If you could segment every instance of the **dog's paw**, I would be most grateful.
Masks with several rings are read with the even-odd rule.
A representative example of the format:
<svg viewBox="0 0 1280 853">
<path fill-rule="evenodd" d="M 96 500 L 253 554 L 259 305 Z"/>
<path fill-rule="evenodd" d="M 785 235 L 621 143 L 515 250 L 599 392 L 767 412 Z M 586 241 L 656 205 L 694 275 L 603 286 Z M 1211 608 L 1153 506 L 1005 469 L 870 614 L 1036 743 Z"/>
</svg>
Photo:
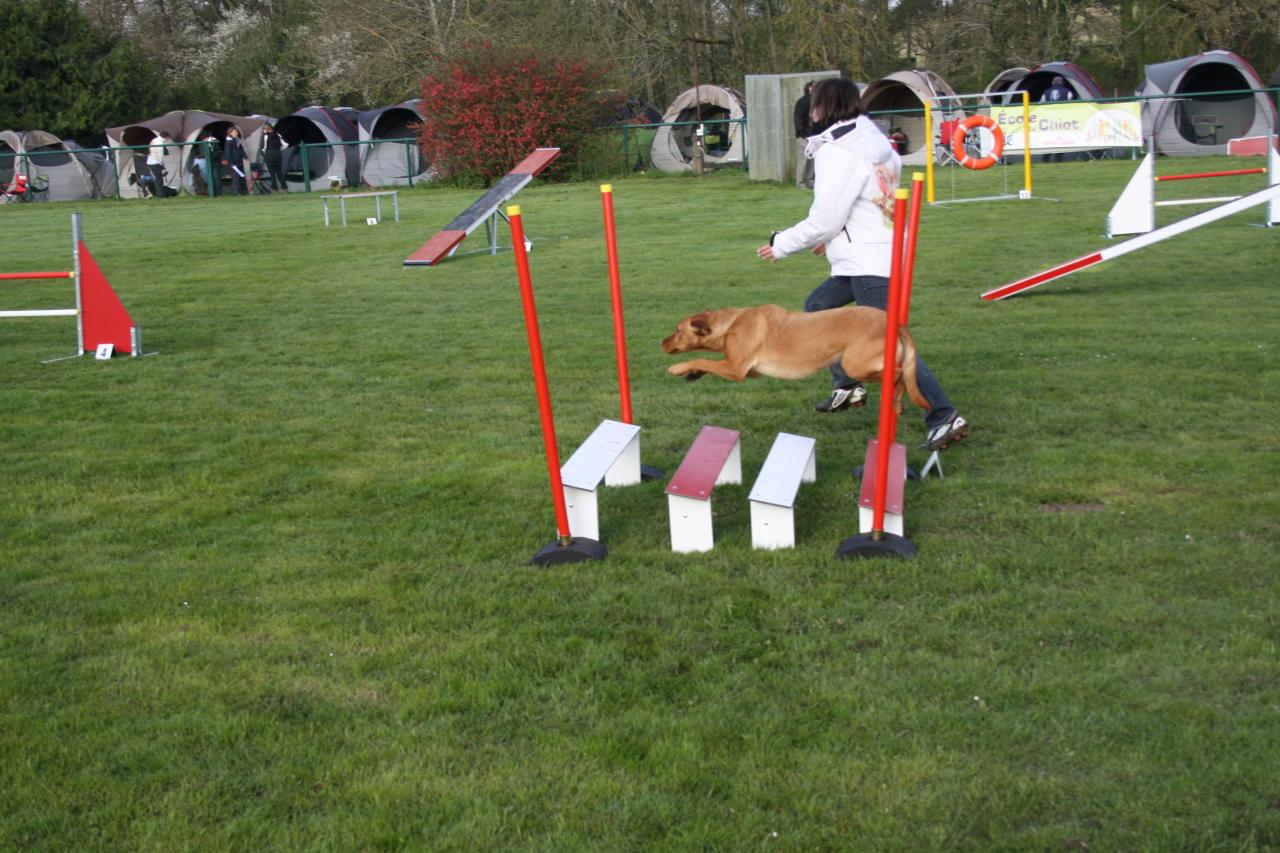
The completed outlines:
<svg viewBox="0 0 1280 853">
<path fill-rule="evenodd" d="M 705 375 L 704 371 L 690 371 L 684 375 L 685 380 L 690 382 L 695 381 L 701 378 Z"/>
</svg>

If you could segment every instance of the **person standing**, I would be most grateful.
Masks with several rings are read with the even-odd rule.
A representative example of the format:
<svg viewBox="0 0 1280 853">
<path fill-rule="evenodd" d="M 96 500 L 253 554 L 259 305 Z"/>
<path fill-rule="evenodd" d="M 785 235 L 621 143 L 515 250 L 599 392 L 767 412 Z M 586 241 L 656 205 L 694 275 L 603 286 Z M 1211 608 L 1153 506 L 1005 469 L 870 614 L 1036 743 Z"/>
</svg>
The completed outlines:
<svg viewBox="0 0 1280 853">
<path fill-rule="evenodd" d="M 271 190 L 281 190 L 287 192 L 287 183 L 282 169 L 283 151 L 289 145 L 276 131 L 272 124 L 268 123 L 263 126 L 262 146 L 263 160 L 267 170 Z"/>
<path fill-rule="evenodd" d="M 814 199 L 807 218 L 790 228 L 774 233 L 768 243 L 757 248 L 758 258 L 777 262 L 806 248 L 826 256 L 832 274 L 808 295 L 803 308 L 807 313 L 853 304 L 886 310 L 892 253 L 894 196 L 900 180 L 901 160 L 888 140 L 863 111 L 856 84 L 846 78 L 828 78 L 815 84 L 810 110 L 813 131 L 806 152 L 815 164 Z M 926 438 L 923 446 L 931 450 L 943 448 L 969 434 L 969 423 L 960 415 L 918 351 L 916 382 L 931 408 L 925 416 Z M 815 407 L 818 412 L 834 412 L 863 405 L 867 393 L 861 384 L 846 374 L 838 362 L 832 365 L 832 394 Z"/>
<path fill-rule="evenodd" d="M 237 195 L 247 195 L 247 190 L 245 178 L 245 164 L 246 156 L 239 130 L 234 125 L 228 128 L 226 137 L 224 141 L 221 162 L 229 171 L 233 192 Z"/>
<path fill-rule="evenodd" d="M 1041 94 L 1040 103 L 1047 103 L 1066 102 L 1074 99 L 1075 95 L 1072 89 L 1066 86 L 1064 78 L 1056 75 L 1051 78 L 1051 85 Z M 1060 151 L 1044 155 L 1044 162 L 1063 162 L 1064 154 Z"/>
<path fill-rule="evenodd" d="M 157 133 L 150 142 L 146 162 L 147 169 L 151 177 L 151 191 L 155 197 L 164 197 L 165 193 L 165 176 L 164 159 L 166 152 L 167 144 L 172 142 L 172 137 L 168 131 L 162 131 Z"/>
<path fill-rule="evenodd" d="M 794 105 L 794 130 L 797 141 L 796 151 L 795 183 L 797 187 L 810 188 L 814 187 L 814 170 L 812 161 L 805 154 L 811 127 L 809 115 L 810 111 L 811 95 L 814 83 L 810 81 L 805 83 L 802 96 Z"/>
</svg>

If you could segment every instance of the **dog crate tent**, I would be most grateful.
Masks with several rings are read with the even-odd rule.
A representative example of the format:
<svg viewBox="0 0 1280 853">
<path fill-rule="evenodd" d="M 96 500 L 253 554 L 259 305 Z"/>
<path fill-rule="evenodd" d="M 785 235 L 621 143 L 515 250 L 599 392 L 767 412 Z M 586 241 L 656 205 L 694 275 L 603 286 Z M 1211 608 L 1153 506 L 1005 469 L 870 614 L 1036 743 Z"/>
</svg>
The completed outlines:
<svg viewBox="0 0 1280 853">
<path fill-rule="evenodd" d="M 1013 68 L 1000 73 L 987 87 L 988 102 L 995 104 L 1021 103 L 1021 95 L 1012 93 L 1028 91 L 1032 103 L 1039 102 L 1045 91 L 1051 86 L 1054 77 L 1061 76 L 1067 88 L 1071 90 L 1076 100 L 1094 100 L 1104 97 L 1102 89 L 1085 69 L 1071 62 L 1057 61 L 1038 65 L 1031 69 Z"/>
<path fill-rule="evenodd" d="M 1228 153 L 1228 142 L 1233 138 L 1268 135 L 1276 126 L 1276 106 L 1266 92 L 1240 92 L 1263 89 L 1261 78 L 1248 62 L 1236 54 L 1225 50 L 1212 50 L 1197 55 L 1145 67 L 1146 79 L 1136 94 L 1142 96 L 1170 96 L 1145 101 L 1143 112 L 1144 135 L 1154 139 L 1157 151 L 1171 155 L 1193 156 Z M 1216 92 L 1238 92 L 1234 94 L 1211 94 Z"/>
<path fill-rule="evenodd" d="M 887 134 L 896 128 L 907 138 L 902 160 L 904 165 L 923 165 L 932 153 L 932 144 L 925 138 L 924 115 L 924 102 L 934 98 L 932 119 L 935 135 L 940 123 L 945 118 L 958 113 L 956 102 L 936 99 L 957 94 L 948 83 L 932 71 L 916 69 L 897 71 L 867 85 L 861 94 L 864 108 Z"/>
<path fill-rule="evenodd" d="M 352 188 L 361 184 L 359 146 L 350 144 L 359 141 L 358 114 L 353 110 L 312 105 L 299 110 L 275 122 L 275 129 L 290 146 L 284 151 L 283 170 L 291 190 L 304 189 L 307 173 L 312 181 L 326 184 L 333 178 Z M 302 146 L 306 143 L 306 173 L 304 174 Z"/>
<path fill-rule="evenodd" d="M 361 176 L 364 183 L 373 186 L 387 186 L 408 184 L 425 178 L 430 169 L 417 142 L 417 126 L 422 124 L 421 101 L 417 99 L 386 107 L 360 112 L 358 122 L 361 156 Z M 407 139 L 413 142 L 394 141 Z"/>
<path fill-rule="evenodd" d="M 683 92 L 668 107 L 662 118 L 663 126 L 658 129 L 651 144 L 651 160 L 654 166 L 664 172 L 680 172 L 691 170 L 695 146 L 696 124 L 684 124 L 674 127 L 669 124 L 701 121 L 704 128 L 704 164 L 713 165 L 744 162 L 746 156 L 744 131 L 741 119 L 745 118 L 747 110 L 745 97 L 736 90 L 716 85 L 701 85 Z"/>
</svg>

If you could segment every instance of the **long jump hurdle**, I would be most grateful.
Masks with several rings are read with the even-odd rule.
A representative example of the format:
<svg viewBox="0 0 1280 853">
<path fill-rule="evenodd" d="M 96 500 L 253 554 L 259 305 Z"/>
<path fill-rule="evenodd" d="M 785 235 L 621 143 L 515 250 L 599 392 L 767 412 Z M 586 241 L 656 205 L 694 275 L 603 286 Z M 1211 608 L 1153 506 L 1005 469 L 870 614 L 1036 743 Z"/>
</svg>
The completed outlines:
<svg viewBox="0 0 1280 853">
<path fill-rule="evenodd" d="M 81 214 L 74 212 L 71 216 L 73 270 L 67 271 L 0 273 L 0 280 L 70 279 L 74 281 L 75 306 L 65 308 L 0 311 L 0 318 L 75 316 L 77 320 L 77 351 L 74 355 L 49 359 L 45 363 L 83 356 L 86 351 L 93 350 L 100 359 L 106 359 L 119 352 L 129 352 L 131 356 L 141 356 L 141 331 L 121 302 L 84 243 Z"/>
<path fill-rule="evenodd" d="M 1273 203 L 1280 198 L 1280 183 L 1211 209 L 1091 254 L 1082 256 L 1044 271 L 983 293 L 980 297 L 986 301 L 1001 300 L 1077 271 L 1145 247 L 1261 204 Z"/>
<path fill-rule="evenodd" d="M 434 266 L 454 251 L 458 244 L 482 223 L 486 225 L 489 254 L 496 255 L 498 231 L 497 220 L 499 216 L 508 221 L 508 217 L 501 212 L 501 207 L 527 185 L 559 156 L 559 147 L 538 148 L 495 184 L 490 189 L 403 262 L 405 266 Z"/>
<path fill-rule="evenodd" d="M 1155 171 L 1155 151 L 1148 152 L 1106 218 L 1107 237 L 1149 233 L 1155 228 L 1155 208 L 1168 206 L 1223 203 L 1235 200 L 1243 196 L 1227 196 L 1192 198 L 1157 201 L 1155 196 L 1156 184 L 1161 182 L 1206 179 L 1253 174 L 1266 174 L 1266 187 L 1280 183 L 1280 155 L 1272 145 L 1267 152 L 1267 166 L 1248 169 L 1238 169 L 1156 176 Z M 1280 204 L 1273 202 L 1267 208 L 1266 222 L 1268 226 L 1280 225 Z"/>
</svg>

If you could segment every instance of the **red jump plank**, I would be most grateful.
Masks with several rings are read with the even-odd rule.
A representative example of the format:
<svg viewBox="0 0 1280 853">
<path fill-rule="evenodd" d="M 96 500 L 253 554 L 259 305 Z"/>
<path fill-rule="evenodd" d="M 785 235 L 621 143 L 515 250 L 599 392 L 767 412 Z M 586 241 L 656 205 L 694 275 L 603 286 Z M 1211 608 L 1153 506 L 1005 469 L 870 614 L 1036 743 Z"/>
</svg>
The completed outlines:
<svg viewBox="0 0 1280 853">
<path fill-rule="evenodd" d="M 903 514 L 904 485 L 906 473 L 906 448 L 904 444 L 896 442 L 891 445 L 887 478 L 885 504 L 885 511 L 899 515 Z M 877 439 L 872 438 L 869 442 L 863 469 L 863 475 L 859 498 L 859 506 L 873 509 L 875 492 Z"/>
<path fill-rule="evenodd" d="M 467 236 L 466 232 L 461 230 L 446 230 L 438 233 L 403 262 L 407 265 L 421 265 L 428 266 L 436 264 Z"/>
<path fill-rule="evenodd" d="M 668 495 L 678 495 L 703 500 L 709 497 L 717 479 L 739 438 L 737 431 L 708 425 L 704 426 L 687 453 L 665 490 Z"/>
</svg>

